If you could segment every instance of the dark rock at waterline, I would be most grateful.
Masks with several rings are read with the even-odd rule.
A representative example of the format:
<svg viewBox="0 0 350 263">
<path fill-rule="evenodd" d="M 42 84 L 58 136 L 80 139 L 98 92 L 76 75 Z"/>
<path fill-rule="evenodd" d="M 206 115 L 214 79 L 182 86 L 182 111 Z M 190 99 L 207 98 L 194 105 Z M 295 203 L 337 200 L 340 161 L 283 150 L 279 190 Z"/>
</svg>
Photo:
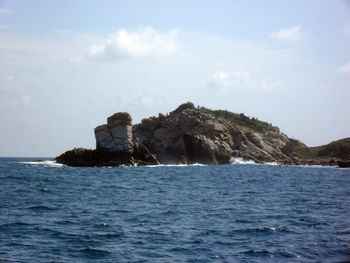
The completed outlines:
<svg viewBox="0 0 350 263">
<path fill-rule="evenodd" d="M 107 151 L 98 149 L 96 150 L 80 148 L 76 148 L 72 150 L 67 151 L 56 158 L 56 162 L 71 166 L 83 167 L 100 166 L 110 166 L 127 165 L 131 165 L 130 157 L 123 153 L 123 154 L 114 153 Z"/>
<path fill-rule="evenodd" d="M 283 164 L 330 165 L 344 165 L 343 162 L 350 159 L 350 138 L 343 139 L 323 146 L 315 147 L 308 147 L 298 140 L 292 139 L 280 132 L 279 128 L 255 118 L 246 117 L 243 113 L 238 114 L 223 110 L 212 110 L 202 107 L 196 107 L 191 103 L 186 103 L 181 105 L 169 114 L 143 119 L 140 124 L 132 125 L 131 116 L 125 112 L 115 113 L 107 119 L 107 123 L 95 128 L 96 150 L 78 148 L 68 151 L 56 158 L 57 162 L 72 166 L 109 166 L 132 165 L 146 165 L 164 163 L 195 163 L 218 164 L 230 163 L 233 157 L 256 162 L 275 162 Z"/>
<path fill-rule="evenodd" d="M 343 168 L 350 168 L 350 161 L 349 160 L 347 161 L 338 161 L 338 167 Z"/>
<path fill-rule="evenodd" d="M 70 166 L 83 167 L 106 166 L 120 166 L 125 165 L 130 166 L 139 165 L 158 165 L 159 163 L 155 156 L 141 143 L 135 141 L 134 151 L 129 153 L 125 152 L 112 152 L 107 150 L 101 149 L 96 149 L 94 150 L 90 149 L 76 148 L 72 150 L 67 151 L 56 158 L 56 162 Z"/>
<path fill-rule="evenodd" d="M 56 162 L 64 164 L 70 166 L 79 166 L 83 167 L 88 166 L 95 166 L 96 163 L 95 158 L 95 154 L 96 150 L 93 150 L 81 148 L 75 148 L 72 150 L 66 151 L 66 152 L 57 157 L 56 158 Z"/>
</svg>

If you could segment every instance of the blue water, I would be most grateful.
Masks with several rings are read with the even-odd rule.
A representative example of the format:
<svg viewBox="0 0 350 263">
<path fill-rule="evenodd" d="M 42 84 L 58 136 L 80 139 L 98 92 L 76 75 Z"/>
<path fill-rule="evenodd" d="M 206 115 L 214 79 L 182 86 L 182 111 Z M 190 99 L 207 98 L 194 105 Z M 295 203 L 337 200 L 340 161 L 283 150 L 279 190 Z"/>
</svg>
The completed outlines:
<svg viewBox="0 0 350 263">
<path fill-rule="evenodd" d="M 46 163 L 36 164 L 22 163 L 29 160 L 1 158 L 0 163 L 0 262 L 344 262 L 350 259 L 350 169 L 293 167 L 264 165 L 239 165 L 131 168 L 81 168 L 59 167 Z"/>
</svg>

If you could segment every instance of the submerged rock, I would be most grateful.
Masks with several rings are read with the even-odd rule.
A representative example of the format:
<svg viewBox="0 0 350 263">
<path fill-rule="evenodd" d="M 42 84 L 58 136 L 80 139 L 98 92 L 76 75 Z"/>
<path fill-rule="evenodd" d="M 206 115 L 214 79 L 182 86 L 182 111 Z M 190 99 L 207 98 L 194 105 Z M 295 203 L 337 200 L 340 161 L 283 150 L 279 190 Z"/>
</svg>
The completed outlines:
<svg viewBox="0 0 350 263">
<path fill-rule="evenodd" d="M 274 162 L 282 164 L 320 164 L 335 165 L 350 158 L 350 139 L 345 139 L 323 146 L 310 148 L 298 140 L 292 139 L 280 132 L 279 128 L 272 125 L 244 115 L 220 110 L 212 110 L 202 107 L 196 107 L 191 103 L 186 103 L 181 105 L 175 110 L 166 115 L 161 114 L 157 117 L 152 117 L 142 120 L 140 124 L 132 125 L 132 117 L 126 112 L 116 113 L 106 119 L 108 123 L 95 127 L 96 149 L 92 150 L 77 148 L 67 152 L 56 158 L 57 162 L 72 166 L 99 166 L 144 165 L 164 163 L 192 163 L 221 164 L 230 163 L 233 157 L 256 162 Z"/>
</svg>

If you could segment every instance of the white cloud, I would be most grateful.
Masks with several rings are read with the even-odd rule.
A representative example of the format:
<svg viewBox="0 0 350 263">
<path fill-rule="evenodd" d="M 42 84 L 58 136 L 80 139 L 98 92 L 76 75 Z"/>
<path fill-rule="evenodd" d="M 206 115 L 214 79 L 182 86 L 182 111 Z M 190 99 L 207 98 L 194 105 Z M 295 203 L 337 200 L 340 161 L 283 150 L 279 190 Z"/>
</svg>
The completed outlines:
<svg viewBox="0 0 350 263">
<path fill-rule="evenodd" d="M 283 42 L 297 42 L 303 39 L 304 36 L 307 35 L 307 32 L 303 31 L 301 25 L 296 25 L 298 26 L 295 26 L 288 28 L 279 29 L 278 31 L 271 33 L 271 37 L 276 40 Z"/>
<path fill-rule="evenodd" d="M 342 66 L 338 69 L 338 73 L 346 74 L 350 74 L 350 62 L 348 62 L 348 63 Z"/>
<path fill-rule="evenodd" d="M 219 70 L 212 75 L 206 83 L 205 83 L 207 87 L 223 91 L 242 90 L 257 90 L 265 92 L 272 91 L 279 87 L 283 83 L 259 77 L 258 75 L 248 71 L 235 71 L 235 70 L 227 72 Z"/>
<path fill-rule="evenodd" d="M 172 54 L 178 49 L 178 30 L 171 30 L 165 33 L 161 33 L 151 27 L 143 27 L 135 31 L 130 31 L 126 29 L 121 29 L 89 47 L 86 56 L 89 58 L 106 58 L 108 59 L 122 56 L 127 57 L 155 57 Z"/>
<path fill-rule="evenodd" d="M 12 13 L 12 10 L 4 8 L 0 8 L 0 15 L 6 15 Z"/>
</svg>

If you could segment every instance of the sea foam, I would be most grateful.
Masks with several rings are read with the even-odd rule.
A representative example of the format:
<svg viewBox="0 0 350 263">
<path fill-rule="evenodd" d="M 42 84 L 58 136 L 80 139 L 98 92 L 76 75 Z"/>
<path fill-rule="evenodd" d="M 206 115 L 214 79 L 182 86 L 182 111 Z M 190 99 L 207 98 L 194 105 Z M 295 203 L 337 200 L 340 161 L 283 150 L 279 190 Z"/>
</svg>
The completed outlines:
<svg viewBox="0 0 350 263">
<path fill-rule="evenodd" d="M 163 164 L 155 165 L 151 165 L 141 166 L 144 167 L 152 167 L 150 168 L 155 167 L 182 167 L 199 166 L 207 166 L 206 164 L 196 163 L 192 164 Z"/>
<path fill-rule="evenodd" d="M 21 162 L 19 163 L 30 165 L 38 166 L 55 167 L 61 167 L 65 165 L 55 162 L 57 161 L 49 160 L 43 160 L 41 161 L 31 161 Z"/>
<path fill-rule="evenodd" d="M 258 164 L 254 162 L 255 161 L 249 160 L 243 160 L 243 158 L 239 157 L 233 157 L 230 159 L 230 163 L 233 164 Z"/>
</svg>

